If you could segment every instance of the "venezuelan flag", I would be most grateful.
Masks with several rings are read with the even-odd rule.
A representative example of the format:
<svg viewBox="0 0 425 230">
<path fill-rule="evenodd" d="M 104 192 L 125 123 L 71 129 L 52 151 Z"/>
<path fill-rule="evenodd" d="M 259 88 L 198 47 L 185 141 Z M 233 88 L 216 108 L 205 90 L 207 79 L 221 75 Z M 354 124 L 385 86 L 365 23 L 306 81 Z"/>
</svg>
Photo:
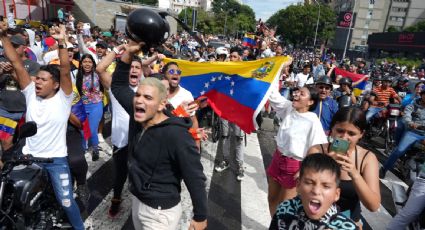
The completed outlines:
<svg viewBox="0 0 425 230">
<path fill-rule="evenodd" d="M 242 41 L 243 42 L 242 45 L 248 47 L 253 48 L 257 47 L 256 40 L 256 38 L 254 34 L 245 34 Z"/>
<path fill-rule="evenodd" d="M 354 85 L 353 90 L 353 92 L 355 96 L 359 96 L 363 91 L 365 88 L 367 84 L 367 79 L 369 78 L 364 78 L 365 75 L 353 73 L 350 72 L 339 68 L 335 68 L 335 74 L 338 75 L 342 75 L 343 77 L 347 77 L 352 79 L 353 83 L 357 82 L 362 79 L 364 80 L 360 82 L 356 85 Z"/>
<path fill-rule="evenodd" d="M 9 138 L 13 136 L 15 129 L 18 123 L 15 121 L 8 118 L 2 117 L 0 117 L 0 140 L 4 140 Z"/>
<path fill-rule="evenodd" d="M 77 89 L 75 85 L 73 85 L 73 92 L 74 96 L 71 109 L 71 113 L 75 115 L 80 121 L 82 125 L 83 136 L 85 140 L 89 139 L 91 135 L 88 119 L 88 117 L 86 113 L 84 105 L 80 97 Z"/>
<path fill-rule="evenodd" d="M 255 118 L 266 102 L 271 91 L 270 86 L 277 83 L 281 71 L 284 65 L 289 65 L 293 59 L 287 56 L 285 57 L 275 57 L 246 62 L 206 62 L 200 63 L 181 60 L 165 59 L 165 62 L 173 61 L 177 63 L 182 72 L 180 85 L 191 92 L 195 98 L 202 96 L 207 97 L 211 106 L 219 116 L 236 124 L 248 134 L 255 130 L 257 126 Z"/>
</svg>

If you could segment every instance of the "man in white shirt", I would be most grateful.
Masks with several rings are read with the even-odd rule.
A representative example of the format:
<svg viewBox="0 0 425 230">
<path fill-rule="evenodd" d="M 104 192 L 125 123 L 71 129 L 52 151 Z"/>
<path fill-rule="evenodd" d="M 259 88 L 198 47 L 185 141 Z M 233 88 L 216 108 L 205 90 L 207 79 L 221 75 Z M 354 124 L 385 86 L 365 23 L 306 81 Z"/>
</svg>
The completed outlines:
<svg viewBox="0 0 425 230">
<path fill-rule="evenodd" d="M 73 192 L 72 181 L 67 158 L 66 133 L 68 119 L 71 112 L 71 106 L 73 97 L 72 92 L 72 84 L 70 76 L 70 65 L 65 44 L 65 34 L 66 28 L 62 24 L 60 28 L 55 28 L 54 38 L 58 40 L 60 49 L 59 53 L 61 62 L 60 69 L 53 65 L 42 66 L 36 77 L 35 82 L 31 81 L 30 77 L 6 33 L 7 27 L 5 22 L 0 22 L 0 38 L 5 50 L 5 54 L 12 64 L 16 73 L 16 80 L 19 84 L 22 91 L 25 96 L 27 108 L 26 115 L 26 120 L 36 122 L 37 126 L 37 134 L 26 139 L 26 144 L 23 149 L 23 154 L 30 154 L 36 157 L 52 158 L 54 163 L 46 163 L 40 164 L 48 173 L 58 202 L 66 213 L 69 221 L 74 229 L 83 230 L 84 226 L 78 206 L 73 197 Z"/>
<path fill-rule="evenodd" d="M 303 72 L 298 73 L 295 77 L 296 86 L 300 88 L 304 87 L 306 85 L 313 84 L 314 82 L 313 77 L 310 73 L 310 66 L 309 64 L 305 64 L 303 68 Z"/>
</svg>

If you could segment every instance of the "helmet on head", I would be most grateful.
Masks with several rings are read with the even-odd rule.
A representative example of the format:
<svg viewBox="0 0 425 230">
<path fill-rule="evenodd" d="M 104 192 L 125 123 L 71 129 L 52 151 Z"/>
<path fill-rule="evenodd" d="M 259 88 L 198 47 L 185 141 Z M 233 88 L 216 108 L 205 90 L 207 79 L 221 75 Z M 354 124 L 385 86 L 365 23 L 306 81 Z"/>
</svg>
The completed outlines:
<svg viewBox="0 0 425 230">
<path fill-rule="evenodd" d="M 165 19 L 165 17 L 149 9 L 144 8 L 140 8 L 132 11 L 127 17 L 126 34 L 129 38 L 137 42 L 145 42 L 147 47 L 155 46 L 160 45 L 168 38 L 170 29 L 168 23 Z"/>
<path fill-rule="evenodd" d="M 352 85 L 352 80 L 353 79 L 349 78 L 343 77 L 345 78 L 341 78 L 339 81 L 339 83 L 340 85 L 345 84 L 349 86 L 350 88 Z"/>
<path fill-rule="evenodd" d="M 339 108 L 348 107 L 350 107 L 352 105 L 352 101 L 351 97 L 347 95 L 343 95 L 343 96 L 338 97 L 337 101 L 339 106 Z"/>
<path fill-rule="evenodd" d="M 384 76 L 382 79 L 382 81 L 392 82 L 393 80 L 392 76 Z"/>
<path fill-rule="evenodd" d="M 216 47 L 215 53 L 216 51 L 216 55 L 217 57 L 221 55 L 226 55 L 226 57 L 229 55 L 228 50 L 224 47 L 218 47 L 217 49 Z"/>
<path fill-rule="evenodd" d="M 330 78 L 326 76 L 320 76 L 316 82 L 316 86 L 318 84 L 323 84 L 328 85 L 332 87 L 333 86 L 332 82 Z"/>
<path fill-rule="evenodd" d="M 405 83 L 409 82 L 409 78 L 405 76 L 403 76 L 399 78 L 398 81 L 400 84 L 401 82 Z"/>
</svg>

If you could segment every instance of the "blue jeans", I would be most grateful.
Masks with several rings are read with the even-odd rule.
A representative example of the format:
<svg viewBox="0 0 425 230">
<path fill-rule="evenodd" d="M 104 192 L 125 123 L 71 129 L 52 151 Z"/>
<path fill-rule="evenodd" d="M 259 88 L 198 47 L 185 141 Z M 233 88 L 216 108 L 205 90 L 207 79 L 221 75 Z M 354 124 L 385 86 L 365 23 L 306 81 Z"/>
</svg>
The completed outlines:
<svg viewBox="0 0 425 230">
<path fill-rule="evenodd" d="M 378 113 L 384 109 L 385 108 L 375 107 L 369 107 L 368 111 L 366 113 L 366 119 L 368 123 L 371 119 L 372 118 Z"/>
<path fill-rule="evenodd" d="M 103 104 L 104 103 L 100 102 L 98 103 L 90 104 L 86 104 L 84 105 L 88 118 L 90 129 L 91 135 L 88 141 L 88 143 L 89 147 L 93 147 L 93 149 L 97 149 L 98 143 L 99 145 L 98 134 L 97 136 L 98 132 L 99 123 L 103 115 Z M 85 146 L 85 141 L 84 139 L 83 144 L 85 148 L 83 149 L 87 149 L 87 146 Z"/>
<path fill-rule="evenodd" d="M 404 207 L 400 211 L 392 220 L 387 226 L 387 230 L 395 230 L 404 229 L 413 221 L 420 215 L 425 206 L 425 179 L 420 178 L 418 177 L 415 181 L 413 185 L 408 199 Z"/>
<path fill-rule="evenodd" d="M 52 163 L 44 163 L 38 164 L 42 167 L 47 170 L 56 198 L 58 202 L 62 207 L 66 214 L 70 223 L 75 230 L 85 229 L 80 213 L 79 207 L 73 197 L 73 186 L 72 179 L 69 168 L 68 161 L 66 157 L 62 157 L 60 158 L 53 158 L 54 162 Z"/>
<path fill-rule="evenodd" d="M 417 141 L 424 140 L 425 136 L 416 133 L 408 130 L 403 134 L 403 136 L 395 150 L 393 151 L 387 160 L 384 164 L 383 167 L 384 172 L 385 172 L 392 168 L 397 160 L 399 158 L 404 155 L 407 150 Z"/>
</svg>

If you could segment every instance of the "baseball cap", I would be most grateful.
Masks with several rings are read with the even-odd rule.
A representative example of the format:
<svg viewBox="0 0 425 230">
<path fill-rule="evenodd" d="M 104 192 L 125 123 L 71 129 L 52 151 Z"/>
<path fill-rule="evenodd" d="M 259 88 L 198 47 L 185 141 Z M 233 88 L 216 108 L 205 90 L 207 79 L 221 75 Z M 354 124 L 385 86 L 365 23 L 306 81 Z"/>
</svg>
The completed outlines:
<svg viewBox="0 0 425 230">
<path fill-rule="evenodd" d="M 24 39 L 19 35 L 13 35 L 10 39 L 11 43 L 15 45 L 26 45 L 26 43 Z"/>
<path fill-rule="evenodd" d="M 101 42 L 97 42 L 96 47 L 101 47 L 105 49 L 109 48 L 108 47 L 107 43 L 106 43 L 102 41 Z"/>
</svg>

